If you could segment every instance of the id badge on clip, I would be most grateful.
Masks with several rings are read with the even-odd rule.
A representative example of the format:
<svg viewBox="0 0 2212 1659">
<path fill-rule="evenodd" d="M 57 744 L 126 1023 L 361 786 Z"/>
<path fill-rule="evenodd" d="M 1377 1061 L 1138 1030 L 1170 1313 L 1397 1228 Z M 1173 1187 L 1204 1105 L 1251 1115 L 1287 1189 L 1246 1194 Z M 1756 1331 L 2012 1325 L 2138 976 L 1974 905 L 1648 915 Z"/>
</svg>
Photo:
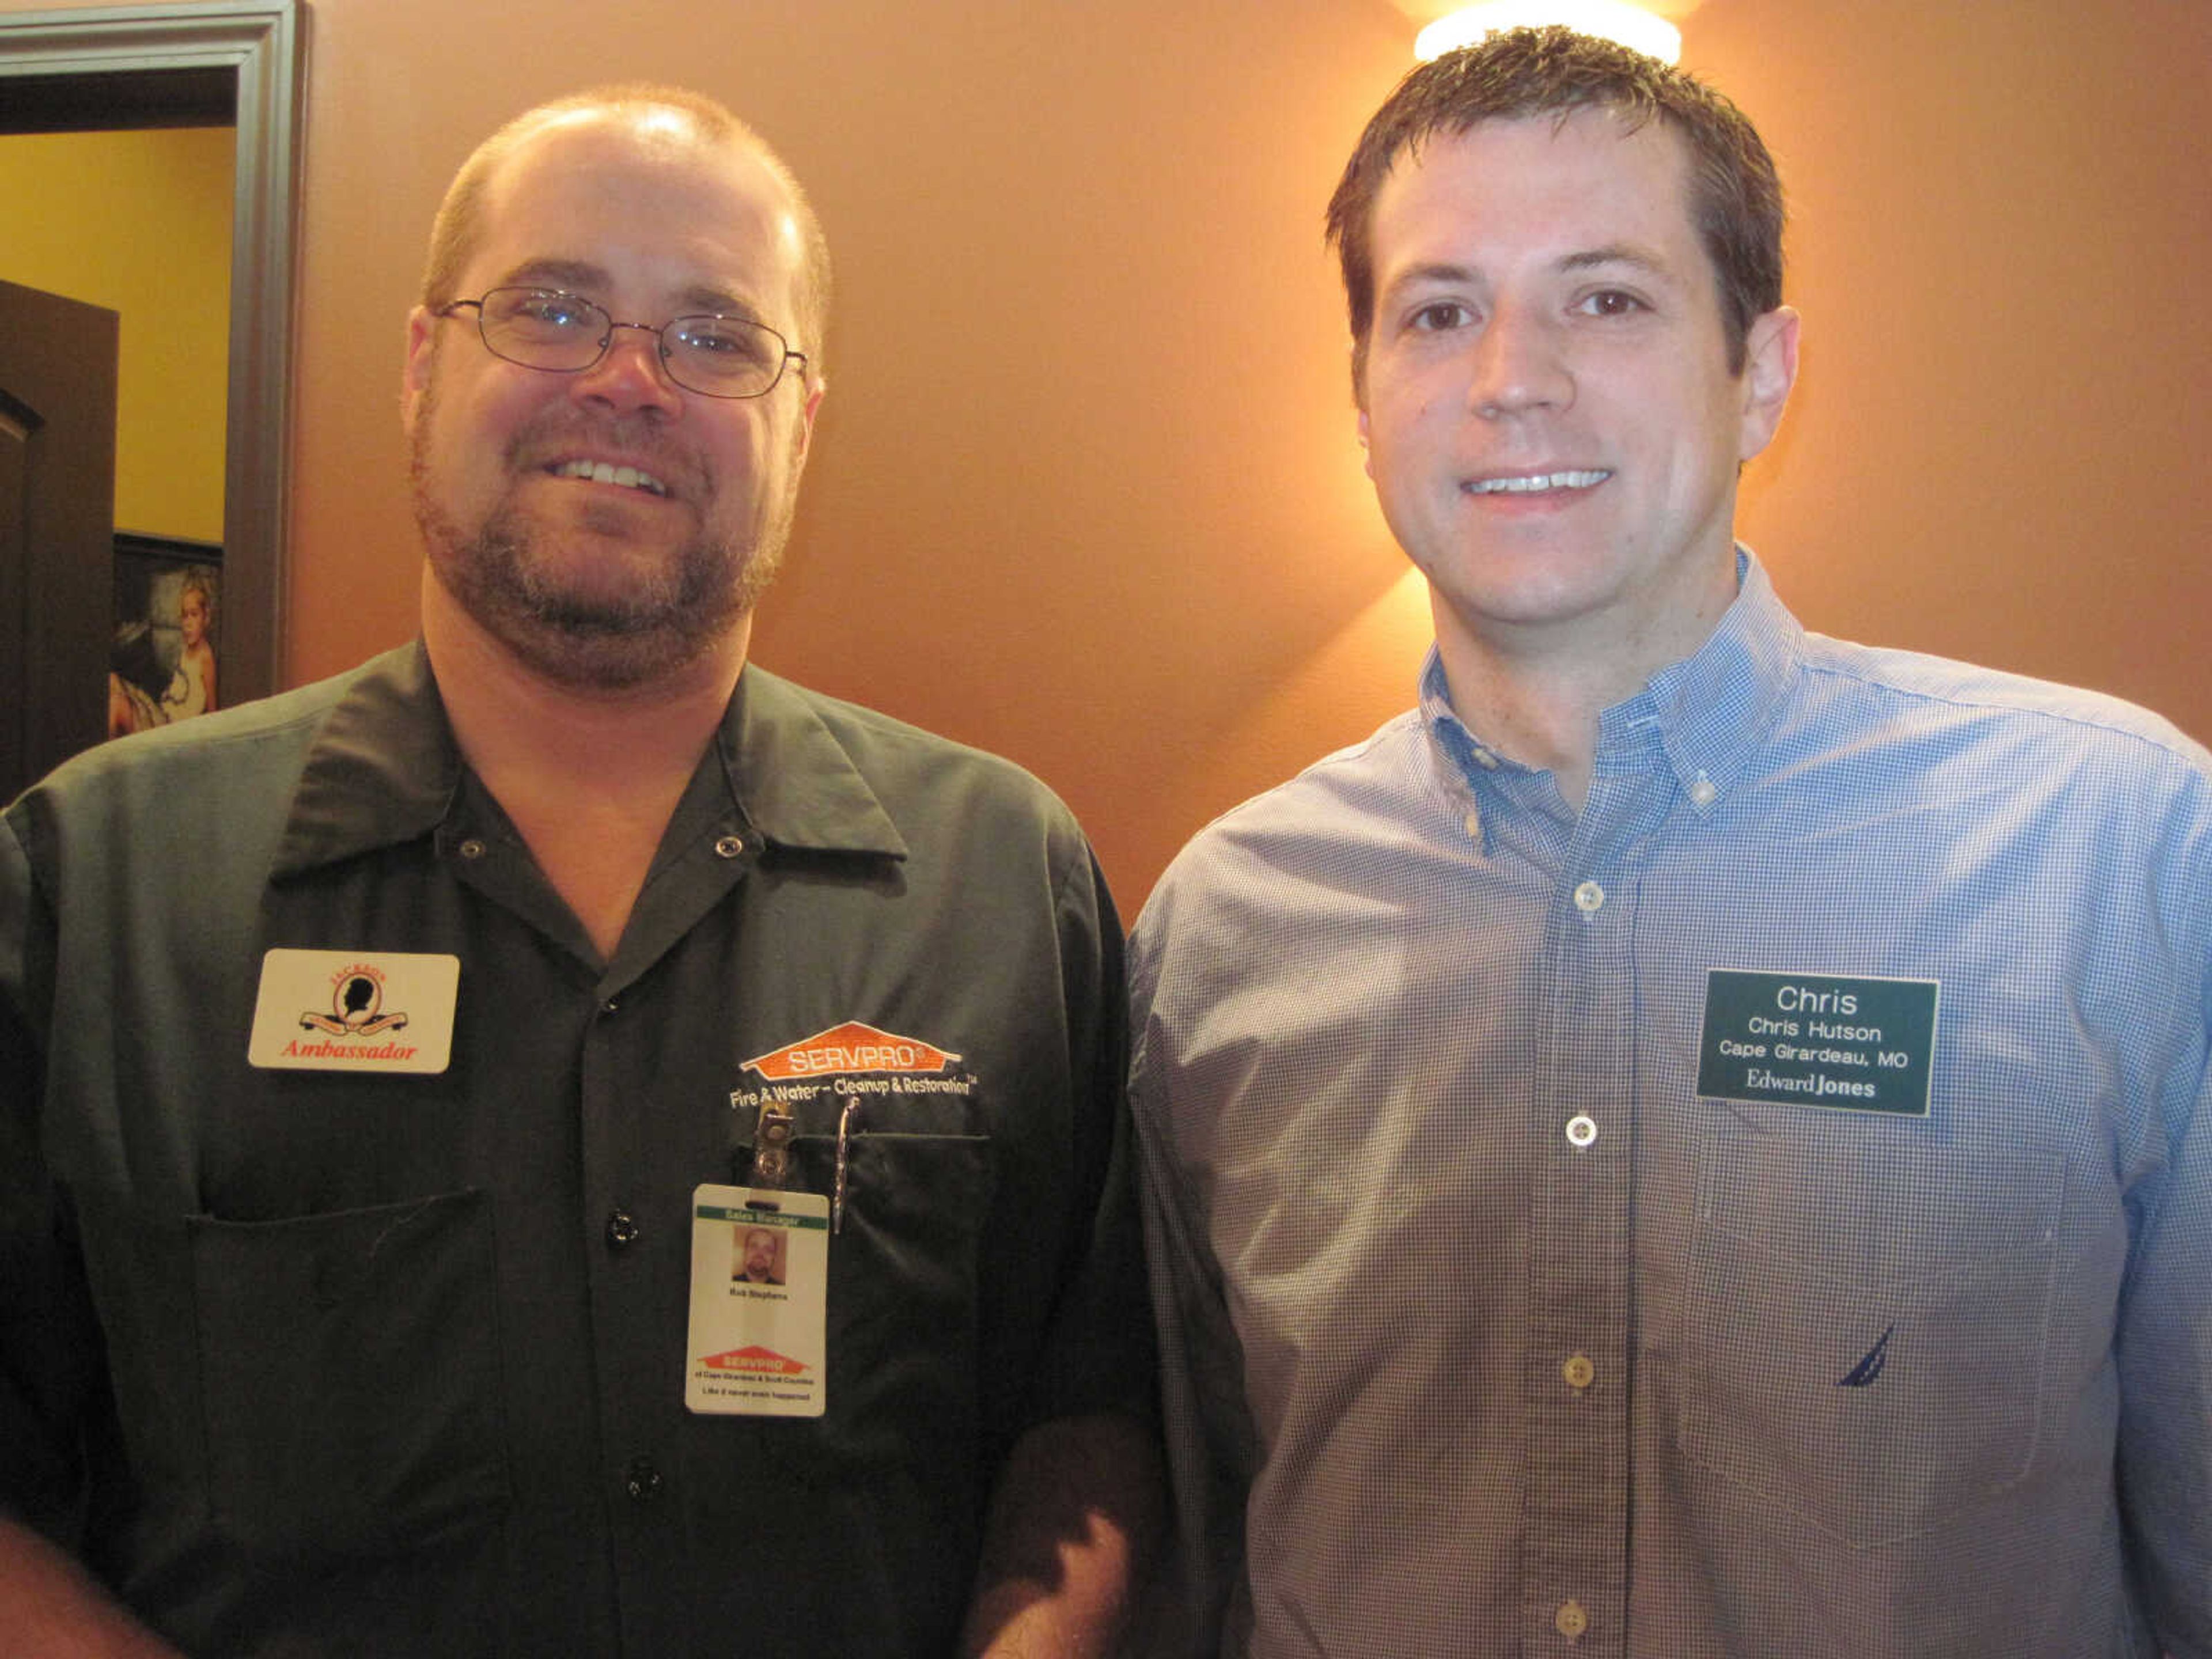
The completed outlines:
<svg viewBox="0 0 2212 1659">
<path fill-rule="evenodd" d="M 826 1197 L 801 1191 L 705 1185 L 696 1188 L 684 1404 L 695 1413 L 808 1417 L 823 1415 L 826 1404 L 826 1301 L 830 1206 Z"/>
</svg>

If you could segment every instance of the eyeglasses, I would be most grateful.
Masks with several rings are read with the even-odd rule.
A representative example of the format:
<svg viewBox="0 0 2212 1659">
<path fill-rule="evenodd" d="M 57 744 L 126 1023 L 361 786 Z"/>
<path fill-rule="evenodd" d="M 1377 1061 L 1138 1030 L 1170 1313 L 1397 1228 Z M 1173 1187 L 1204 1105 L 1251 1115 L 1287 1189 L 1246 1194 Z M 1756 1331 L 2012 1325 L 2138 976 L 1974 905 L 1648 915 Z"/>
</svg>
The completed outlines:
<svg viewBox="0 0 2212 1659">
<path fill-rule="evenodd" d="M 798 362 L 803 374 L 807 356 L 789 348 L 782 335 L 762 324 L 741 317 L 707 313 L 678 316 L 659 325 L 617 321 L 596 302 L 558 290 L 513 287 L 491 289 L 479 300 L 454 301 L 434 309 L 434 315 L 447 318 L 462 310 L 474 310 L 482 341 L 495 356 L 544 372 L 573 374 L 589 370 L 605 357 L 618 329 L 639 330 L 657 337 L 658 355 L 671 380 L 687 390 L 717 398 L 745 398 L 763 396 L 779 383 L 787 363 Z"/>
</svg>

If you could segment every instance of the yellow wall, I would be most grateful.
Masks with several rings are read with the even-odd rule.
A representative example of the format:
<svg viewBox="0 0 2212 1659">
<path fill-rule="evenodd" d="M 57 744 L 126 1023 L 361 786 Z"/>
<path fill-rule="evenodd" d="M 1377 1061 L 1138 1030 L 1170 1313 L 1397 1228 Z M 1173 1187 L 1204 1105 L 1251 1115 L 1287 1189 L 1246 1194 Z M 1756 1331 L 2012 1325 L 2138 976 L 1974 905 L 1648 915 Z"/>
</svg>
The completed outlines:
<svg viewBox="0 0 2212 1659">
<path fill-rule="evenodd" d="M 115 522 L 120 529 L 220 543 L 222 526 L 234 140 L 228 128 L 0 136 L 0 202 L 7 204 L 0 236 L 0 278 L 112 309 L 121 315 Z"/>
</svg>

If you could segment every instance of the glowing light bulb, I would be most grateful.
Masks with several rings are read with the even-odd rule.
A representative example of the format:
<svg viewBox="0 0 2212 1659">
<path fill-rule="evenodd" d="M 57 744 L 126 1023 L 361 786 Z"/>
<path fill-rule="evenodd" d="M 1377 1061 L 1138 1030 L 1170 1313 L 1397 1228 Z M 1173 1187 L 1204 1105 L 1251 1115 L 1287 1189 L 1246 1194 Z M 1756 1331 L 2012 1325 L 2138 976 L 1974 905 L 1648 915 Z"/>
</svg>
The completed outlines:
<svg viewBox="0 0 2212 1659">
<path fill-rule="evenodd" d="M 1588 34 L 1609 40 L 1672 65 L 1680 60 L 1681 33 L 1674 25 L 1624 0 L 1489 0 L 1442 17 L 1419 31 L 1415 45 L 1417 56 L 1424 62 L 1504 29 L 1557 24 Z"/>
</svg>

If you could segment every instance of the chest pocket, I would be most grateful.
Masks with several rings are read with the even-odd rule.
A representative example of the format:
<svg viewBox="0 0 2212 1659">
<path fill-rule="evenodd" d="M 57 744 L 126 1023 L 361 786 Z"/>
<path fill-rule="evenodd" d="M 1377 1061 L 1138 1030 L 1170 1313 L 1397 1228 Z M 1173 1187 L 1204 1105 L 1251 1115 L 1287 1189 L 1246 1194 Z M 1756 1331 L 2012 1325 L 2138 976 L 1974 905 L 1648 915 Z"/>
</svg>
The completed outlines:
<svg viewBox="0 0 2212 1659">
<path fill-rule="evenodd" d="M 982 1320 L 981 1241 L 995 1183 L 990 1139 L 980 1135 L 869 1133 L 850 1138 L 842 1227 L 829 1239 L 826 1408 L 820 1419 L 788 1419 L 769 1425 L 765 1443 L 790 1474 L 807 1484 L 878 1475 L 902 1465 L 969 1459 L 980 1430 L 977 1387 Z M 835 1137 L 801 1135 L 792 1142 L 798 1186 L 829 1194 L 834 1181 Z"/>
<path fill-rule="evenodd" d="M 2047 1337 L 2065 1172 L 2059 1155 L 1914 1142 L 1887 1123 L 1849 1120 L 1796 1133 L 1721 1130 L 1704 1147 L 1683 1341 L 1678 1437 L 1686 1459 L 1855 1547 L 1911 1539 L 2024 1479 L 2033 1467 L 2045 1402 Z"/>
<path fill-rule="evenodd" d="M 501 1454 L 492 1223 L 486 1195 L 472 1190 L 368 1209 L 252 1224 L 188 1218 L 211 1488 L 216 1522 L 257 1559 L 297 1567 L 376 1557 L 493 1524 L 505 1510 L 508 1487 Z"/>
</svg>

